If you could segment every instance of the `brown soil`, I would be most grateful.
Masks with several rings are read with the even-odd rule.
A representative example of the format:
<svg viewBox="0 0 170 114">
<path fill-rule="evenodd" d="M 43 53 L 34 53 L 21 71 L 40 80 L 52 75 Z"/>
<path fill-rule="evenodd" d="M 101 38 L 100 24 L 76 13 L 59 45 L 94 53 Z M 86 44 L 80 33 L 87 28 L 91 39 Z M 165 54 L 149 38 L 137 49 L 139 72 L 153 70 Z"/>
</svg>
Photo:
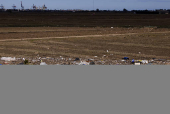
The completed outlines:
<svg viewBox="0 0 170 114">
<path fill-rule="evenodd" d="M 33 58 L 38 55 L 41 57 L 57 57 L 61 56 L 66 57 L 92 58 L 95 56 L 99 56 L 95 59 L 104 60 L 117 60 L 127 56 L 131 59 L 149 59 L 153 58 L 170 59 L 170 33 L 169 29 L 159 28 L 112 28 L 114 29 L 108 28 L 104 28 L 96 27 L 98 28 L 91 27 L 87 28 L 71 27 L 72 28 L 66 27 L 59 28 L 55 27 L 34 27 L 30 28 L 24 27 L 11 27 L 6 28 L 0 28 L 0 56 L 21 57 L 28 57 Z M 102 57 L 106 54 L 106 58 Z"/>
<path fill-rule="evenodd" d="M 170 15 L 150 14 L 116 14 L 112 12 L 74 12 L 76 13 L 70 12 L 37 12 L 39 13 L 33 12 L 20 12 L 16 13 L 4 12 L 0 12 L 0 26 L 3 27 L 42 27 L 46 26 L 57 27 L 113 27 L 138 27 L 149 26 L 166 27 L 170 28 Z"/>
</svg>

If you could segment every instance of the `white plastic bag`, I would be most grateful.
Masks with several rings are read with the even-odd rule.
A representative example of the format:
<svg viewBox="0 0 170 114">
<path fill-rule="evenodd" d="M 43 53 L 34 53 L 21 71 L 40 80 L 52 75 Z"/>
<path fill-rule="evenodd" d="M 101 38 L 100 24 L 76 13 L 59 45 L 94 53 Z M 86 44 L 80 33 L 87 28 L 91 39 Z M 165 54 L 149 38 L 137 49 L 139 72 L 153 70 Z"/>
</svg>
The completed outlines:
<svg viewBox="0 0 170 114">
<path fill-rule="evenodd" d="M 40 65 L 48 65 L 44 62 L 41 62 Z"/>
</svg>

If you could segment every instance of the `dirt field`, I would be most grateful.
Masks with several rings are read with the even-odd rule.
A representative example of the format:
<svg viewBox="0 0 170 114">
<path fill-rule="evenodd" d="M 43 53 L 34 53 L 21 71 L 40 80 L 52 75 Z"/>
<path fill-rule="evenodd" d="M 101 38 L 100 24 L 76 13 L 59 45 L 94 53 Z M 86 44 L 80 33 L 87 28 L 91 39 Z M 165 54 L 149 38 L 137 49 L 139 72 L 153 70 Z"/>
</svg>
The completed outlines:
<svg viewBox="0 0 170 114">
<path fill-rule="evenodd" d="M 119 60 L 126 56 L 132 59 L 146 59 L 148 60 L 152 58 L 165 59 L 170 59 L 170 30 L 161 28 L 102 28 L 96 27 L 98 28 L 93 28 L 63 27 L 41 27 L 39 28 L 35 27 L 29 28 L 15 27 L 0 28 L 0 56 L 2 57 L 6 56 L 13 57 L 17 57 L 34 58 L 38 56 L 41 57 L 53 57 L 53 58 L 61 56 L 63 57 L 70 58 L 68 57 L 74 58 L 78 57 L 79 58 L 91 58 L 101 60 Z M 104 59 L 103 55 L 107 55 Z"/>
<path fill-rule="evenodd" d="M 39 13 L 33 12 L 25 12 L 27 13 L 22 12 L 14 13 L 4 12 L 0 12 L 0 27 L 45 27 L 43 26 L 49 27 L 47 26 L 54 27 L 113 27 L 138 27 L 151 26 L 155 26 L 163 28 L 170 28 L 170 15 L 149 14 L 118 14 L 111 12 L 83 12 L 85 13 L 79 12 L 74 12 L 76 13 L 70 12 L 37 12 Z"/>
<path fill-rule="evenodd" d="M 131 59 L 146 59 L 148 60 L 152 58 L 165 59 L 170 59 L 170 15 L 161 15 L 155 14 L 151 15 L 139 14 L 117 14 L 110 12 L 100 13 L 102 12 L 88 12 L 84 13 L 78 12 L 73 13 L 63 12 L 47 13 L 43 12 L 37 13 L 29 12 L 25 13 L 21 12 L 17 13 L 4 12 L 0 12 L 0 57 L 17 57 L 24 58 L 49 57 L 56 58 L 60 57 L 71 58 L 75 59 L 76 57 L 84 59 L 88 59 L 90 58 L 94 60 L 103 61 L 113 62 L 115 60 L 121 60 L 122 58 L 127 56 Z"/>
</svg>

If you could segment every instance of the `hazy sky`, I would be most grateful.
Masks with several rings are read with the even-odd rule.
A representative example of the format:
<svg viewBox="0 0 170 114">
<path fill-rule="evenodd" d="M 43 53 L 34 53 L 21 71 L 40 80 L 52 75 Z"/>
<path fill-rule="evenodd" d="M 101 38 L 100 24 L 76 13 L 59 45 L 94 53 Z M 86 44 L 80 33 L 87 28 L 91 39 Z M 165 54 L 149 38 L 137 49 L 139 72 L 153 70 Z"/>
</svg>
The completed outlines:
<svg viewBox="0 0 170 114">
<path fill-rule="evenodd" d="M 170 0 L 94 0 L 94 9 L 96 9 L 98 8 L 102 10 L 121 10 L 124 8 L 128 9 L 129 10 L 138 9 L 138 10 L 142 9 L 146 10 L 145 9 L 151 10 L 158 9 L 170 9 Z M 48 9 L 75 9 L 92 10 L 93 8 L 93 0 L 22 0 L 23 4 L 23 5 L 25 8 L 26 9 L 30 9 L 33 5 L 34 4 L 39 7 L 40 5 L 41 7 L 44 3 L 46 5 Z M 20 0 L 0 0 L 0 4 L 3 4 L 6 9 L 8 9 L 12 8 L 12 6 L 14 3 L 17 7 L 17 9 L 21 8 L 20 2 L 22 1 Z"/>
</svg>

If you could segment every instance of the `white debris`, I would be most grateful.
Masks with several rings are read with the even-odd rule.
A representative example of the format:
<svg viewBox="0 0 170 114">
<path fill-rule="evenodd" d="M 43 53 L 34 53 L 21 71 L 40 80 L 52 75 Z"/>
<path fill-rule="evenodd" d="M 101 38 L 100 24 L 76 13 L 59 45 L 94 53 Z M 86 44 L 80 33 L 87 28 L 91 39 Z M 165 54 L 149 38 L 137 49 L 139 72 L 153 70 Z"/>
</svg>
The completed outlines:
<svg viewBox="0 0 170 114">
<path fill-rule="evenodd" d="M 109 52 L 107 49 L 107 54 Z"/>
<path fill-rule="evenodd" d="M 14 58 L 10 57 L 2 57 L 1 60 L 10 61 L 15 61 L 16 60 L 15 56 Z"/>
<path fill-rule="evenodd" d="M 48 65 L 44 62 L 42 62 L 42 59 L 40 65 Z"/>
<path fill-rule="evenodd" d="M 153 62 L 155 60 L 150 60 L 150 62 Z"/>
<path fill-rule="evenodd" d="M 21 59 L 24 61 L 25 61 L 25 58 Z"/>
<path fill-rule="evenodd" d="M 89 65 L 89 63 L 87 62 L 82 61 L 77 65 Z"/>
<path fill-rule="evenodd" d="M 111 28 L 113 28 L 112 26 Z"/>
<path fill-rule="evenodd" d="M 140 63 L 135 63 L 135 65 L 140 65 Z"/>
<path fill-rule="evenodd" d="M 33 59 L 32 61 L 33 63 L 38 61 Z"/>
<path fill-rule="evenodd" d="M 40 65 L 48 65 L 44 62 L 41 62 Z"/>
<path fill-rule="evenodd" d="M 44 60 L 45 59 L 47 58 L 40 58 Z"/>
<path fill-rule="evenodd" d="M 144 65 L 145 63 L 148 64 L 148 60 L 143 60 L 141 61 Z"/>
<path fill-rule="evenodd" d="M 97 57 L 99 56 L 95 56 L 93 57 Z"/>
</svg>

